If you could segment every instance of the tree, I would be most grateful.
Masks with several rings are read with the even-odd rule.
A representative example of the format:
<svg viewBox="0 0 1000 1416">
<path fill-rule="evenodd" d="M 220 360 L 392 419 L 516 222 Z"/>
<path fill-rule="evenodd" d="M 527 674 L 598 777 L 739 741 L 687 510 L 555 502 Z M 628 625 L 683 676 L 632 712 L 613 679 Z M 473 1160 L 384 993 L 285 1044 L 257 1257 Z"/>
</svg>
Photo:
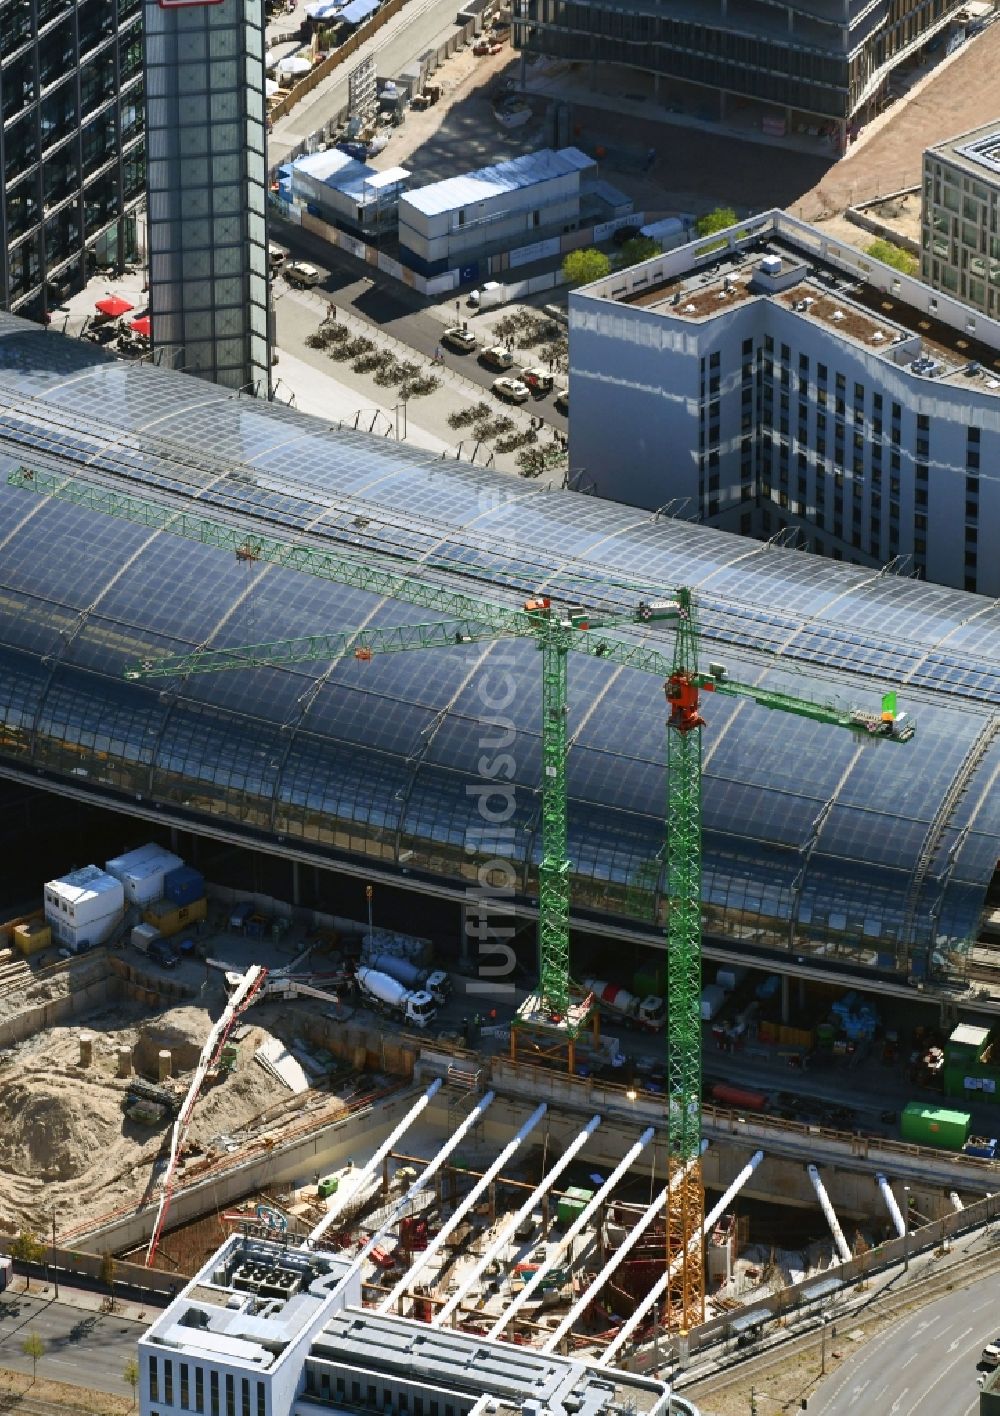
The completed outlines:
<svg viewBox="0 0 1000 1416">
<path fill-rule="evenodd" d="M 10 1243 L 9 1250 L 11 1257 L 16 1261 L 29 1265 L 43 1263 L 45 1256 L 45 1246 L 37 1234 L 24 1228 Z M 26 1274 L 25 1285 L 25 1292 L 30 1289 L 30 1274 Z"/>
<path fill-rule="evenodd" d="M 101 1257 L 101 1263 L 99 1275 L 100 1282 L 108 1287 L 110 1291 L 110 1299 L 109 1308 L 112 1312 L 115 1306 L 114 1293 L 114 1286 L 117 1274 L 117 1265 L 113 1254 L 109 1251 L 103 1251 Z"/>
<path fill-rule="evenodd" d="M 596 248 L 592 247 L 569 252 L 562 262 L 562 271 L 566 281 L 571 286 L 585 285 L 609 275 L 611 269 L 611 263 L 608 256 Z"/>
<path fill-rule="evenodd" d="M 652 238 L 639 235 L 630 239 L 623 245 L 615 262 L 616 269 L 626 269 L 661 253 L 661 246 Z"/>
<path fill-rule="evenodd" d="M 866 254 L 903 273 L 910 275 L 916 275 L 919 270 L 919 262 L 917 258 L 902 248 L 887 240 L 879 238 L 866 247 Z"/>
<path fill-rule="evenodd" d="M 21 1346 L 22 1353 L 31 1359 L 33 1364 L 32 1375 L 32 1384 L 34 1384 L 36 1376 L 37 1362 L 45 1353 L 46 1349 L 44 1341 L 38 1334 L 29 1332 L 22 1341 Z"/>
<path fill-rule="evenodd" d="M 133 1399 L 132 1405 L 135 1406 L 136 1400 L 136 1391 L 139 1380 L 140 1372 L 139 1365 L 137 1360 L 134 1356 L 128 1358 L 124 1364 L 123 1373 L 123 1379 L 132 1387 Z"/>
<path fill-rule="evenodd" d="M 705 236 L 713 234 L 736 224 L 738 220 L 735 210 L 730 207 L 718 207 L 699 218 L 696 223 L 696 229 L 699 236 Z"/>
</svg>

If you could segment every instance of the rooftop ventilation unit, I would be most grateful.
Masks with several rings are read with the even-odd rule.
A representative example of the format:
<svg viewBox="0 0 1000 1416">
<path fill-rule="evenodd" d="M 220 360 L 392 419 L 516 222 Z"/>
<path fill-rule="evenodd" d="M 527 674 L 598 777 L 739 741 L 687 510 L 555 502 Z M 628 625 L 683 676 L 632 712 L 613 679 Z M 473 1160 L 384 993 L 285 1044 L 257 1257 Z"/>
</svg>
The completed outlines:
<svg viewBox="0 0 1000 1416">
<path fill-rule="evenodd" d="M 885 337 L 881 331 L 876 330 L 872 336 L 872 340 L 877 343 L 883 341 Z"/>
<path fill-rule="evenodd" d="M 775 276 L 780 275 L 782 267 L 782 262 L 780 257 L 775 255 L 765 255 L 760 262 L 760 268 L 763 273 L 769 276 Z"/>
<path fill-rule="evenodd" d="M 839 323 L 844 319 L 844 311 L 837 309 L 831 313 L 831 321 Z"/>
<path fill-rule="evenodd" d="M 694 304 L 690 303 L 684 306 L 684 313 L 691 314 L 695 313 L 696 308 Z"/>
</svg>

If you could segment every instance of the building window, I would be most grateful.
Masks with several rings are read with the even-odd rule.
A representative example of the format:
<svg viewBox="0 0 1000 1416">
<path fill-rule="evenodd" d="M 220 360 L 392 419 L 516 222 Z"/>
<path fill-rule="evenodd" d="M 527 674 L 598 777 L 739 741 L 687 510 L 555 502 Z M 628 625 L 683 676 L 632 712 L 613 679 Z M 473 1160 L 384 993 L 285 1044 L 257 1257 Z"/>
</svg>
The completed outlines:
<svg viewBox="0 0 1000 1416">
<path fill-rule="evenodd" d="M 233 1374 L 226 1373 L 225 1378 L 226 1416 L 236 1416 L 235 1381 Z"/>
<path fill-rule="evenodd" d="M 266 1416 L 266 1395 L 265 1386 L 262 1381 L 256 1381 L 256 1410 L 257 1416 Z"/>
<path fill-rule="evenodd" d="M 154 1401 L 159 1401 L 158 1359 L 154 1356 L 150 1356 L 148 1360 L 148 1377 L 149 1383 L 150 1399 Z"/>
<path fill-rule="evenodd" d="M 204 1372 L 202 1368 L 196 1365 L 194 1368 L 195 1384 L 195 1410 L 199 1413 L 203 1413 L 204 1407 Z"/>
<path fill-rule="evenodd" d="M 187 1363 L 181 1362 L 179 1365 L 180 1387 L 180 1404 L 182 1408 L 186 1410 L 190 1408 L 189 1372 Z"/>
<path fill-rule="evenodd" d="M 219 1372 L 211 1370 L 209 1374 L 210 1396 L 210 1409 L 209 1416 L 220 1416 Z"/>
<path fill-rule="evenodd" d="M 174 1405 L 173 1390 L 173 1367 L 171 1359 L 164 1359 L 164 1392 L 163 1399 L 166 1405 Z"/>
<path fill-rule="evenodd" d="M 248 1378 L 241 1378 L 241 1410 L 242 1416 L 251 1416 L 250 1385 Z"/>
</svg>

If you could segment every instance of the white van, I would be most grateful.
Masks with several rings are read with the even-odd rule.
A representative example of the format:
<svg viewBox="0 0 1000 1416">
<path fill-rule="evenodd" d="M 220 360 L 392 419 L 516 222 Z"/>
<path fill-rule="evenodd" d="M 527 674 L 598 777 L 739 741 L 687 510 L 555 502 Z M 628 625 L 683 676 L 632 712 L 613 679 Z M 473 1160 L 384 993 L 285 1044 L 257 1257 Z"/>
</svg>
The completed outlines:
<svg viewBox="0 0 1000 1416">
<path fill-rule="evenodd" d="M 305 288 L 317 285 L 322 279 L 322 275 L 319 269 L 313 265 L 303 262 L 297 262 L 283 267 L 283 274 L 285 279 L 289 284 L 299 288 Z"/>
</svg>

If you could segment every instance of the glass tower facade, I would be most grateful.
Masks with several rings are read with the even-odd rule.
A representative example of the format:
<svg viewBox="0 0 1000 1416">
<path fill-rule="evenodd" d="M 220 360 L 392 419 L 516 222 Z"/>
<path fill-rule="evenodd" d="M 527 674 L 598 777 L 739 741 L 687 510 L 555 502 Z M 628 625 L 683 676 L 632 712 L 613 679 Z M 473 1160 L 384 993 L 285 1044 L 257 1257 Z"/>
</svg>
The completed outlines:
<svg viewBox="0 0 1000 1416">
<path fill-rule="evenodd" d="M 247 388 L 266 398 L 269 392 L 264 40 L 263 0 L 219 0 L 215 3 L 171 3 L 167 0 L 145 0 L 150 291 L 154 349 L 163 363 L 232 388 Z"/>
<path fill-rule="evenodd" d="M 124 217 L 140 204 L 144 190 L 141 0 L 0 0 L 0 285 L 0 301 L 5 309 L 40 318 L 61 298 L 64 288 L 85 278 L 97 241 L 109 234 L 111 260 L 121 265 L 129 252 Z"/>
</svg>

